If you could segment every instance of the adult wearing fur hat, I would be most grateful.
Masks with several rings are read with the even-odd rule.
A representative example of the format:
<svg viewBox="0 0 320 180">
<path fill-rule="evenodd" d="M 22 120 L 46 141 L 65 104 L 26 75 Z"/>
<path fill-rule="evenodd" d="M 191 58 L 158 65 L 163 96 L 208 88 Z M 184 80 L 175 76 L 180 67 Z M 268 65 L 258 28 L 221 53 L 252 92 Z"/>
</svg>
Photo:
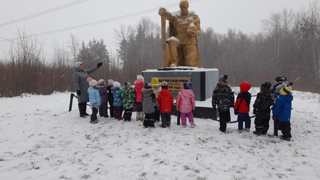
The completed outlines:
<svg viewBox="0 0 320 180">
<path fill-rule="evenodd" d="M 79 62 L 76 63 L 73 75 L 73 90 L 77 93 L 78 99 L 78 105 L 80 116 L 80 117 L 84 117 L 88 115 L 86 111 L 86 105 L 89 100 L 88 93 L 87 91 L 89 86 L 87 79 L 91 73 L 92 73 L 102 66 L 102 63 L 99 63 L 94 67 L 90 69 L 85 69 L 84 63 L 79 61 Z"/>
</svg>

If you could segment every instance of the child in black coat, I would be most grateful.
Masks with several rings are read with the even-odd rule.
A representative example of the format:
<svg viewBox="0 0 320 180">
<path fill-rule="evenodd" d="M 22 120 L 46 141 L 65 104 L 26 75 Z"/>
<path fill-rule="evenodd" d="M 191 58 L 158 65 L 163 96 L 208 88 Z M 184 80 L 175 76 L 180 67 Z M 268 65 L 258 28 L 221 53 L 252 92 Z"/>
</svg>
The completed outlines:
<svg viewBox="0 0 320 180">
<path fill-rule="evenodd" d="M 253 106 L 254 108 L 254 113 L 256 117 L 255 120 L 255 130 L 253 133 L 257 135 L 266 135 L 269 128 L 270 113 L 271 111 L 270 107 L 273 105 L 273 99 L 271 90 L 271 86 L 272 86 L 270 82 L 266 82 L 262 84 L 260 88 L 260 92 L 257 95 L 257 97 Z"/>
<path fill-rule="evenodd" d="M 99 113 L 101 117 L 108 117 L 108 101 L 107 92 L 108 94 L 106 84 L 104 79 L 100 79 L 98 82 L 98 86 L 96 87 L 100 90 L 99 91 L 101 98 L 101 104 L 99 108 Z"/>
<path fill-rule="evenodd" d="M 228 77 L 229 76 L 225 75 L 224 76 L 220 78 L 218 83 L 217 86 L 213 92 L 212 98 L 212 102 L 213 112 L 217 112 L 218 109 L 220 125 L 219 131 L 226 133 L 227 123 L 231 121 L 230 110 L 231 107 L 233 107 L 234 101 L 234 95 L 230 87 L 229 86 L 227 81 Z"/>
</svg>

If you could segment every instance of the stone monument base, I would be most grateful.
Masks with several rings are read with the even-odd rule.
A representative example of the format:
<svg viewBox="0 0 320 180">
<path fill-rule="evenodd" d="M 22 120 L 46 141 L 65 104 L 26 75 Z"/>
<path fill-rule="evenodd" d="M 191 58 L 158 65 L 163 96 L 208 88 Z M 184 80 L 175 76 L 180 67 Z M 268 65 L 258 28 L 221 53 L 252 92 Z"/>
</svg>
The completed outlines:
<svg viewBox="0 0 320 180">
<path fill-rule="evenodd" d="M 176 67 L 172 68 L 168 68 L 152 69 L 143 71 L 142 73 L 145 79 L 145 82 L 150 82 L 154 79 L 156 79 L 160 82 L 165 81 L 169 83 L 169 88 L 172 92 L 175 97 L 179 91 L 183 88 L 183 83 L 188 81 L 192 81 L 192 88 L 198 101 L 204 101 L 211 97 L 214 89 L 219 79 L 219 70 L 217 69 L 202 68 L 184 67 Z"/>
</svg>

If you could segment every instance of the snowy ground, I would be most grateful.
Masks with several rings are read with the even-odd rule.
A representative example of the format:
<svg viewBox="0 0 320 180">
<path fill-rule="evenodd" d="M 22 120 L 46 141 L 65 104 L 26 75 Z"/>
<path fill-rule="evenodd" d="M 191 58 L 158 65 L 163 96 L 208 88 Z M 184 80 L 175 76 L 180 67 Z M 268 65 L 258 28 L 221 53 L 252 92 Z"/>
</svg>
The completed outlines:
<svg viewBox="0 0 320 180">
<path fill-rule="evenodd" d="M 273 137 L 257 137 L 250 133 L 239 134 L 236 130 L 236 124 L 229 125 L 227 134 L 221 134 L 218 130 L 218 123 L 212 120 L 196 119 L 197 127 L 193 129 L 189 128 L 184 129 L 177 127 L 173 123 L 170 129 L 157 128 L 153 129 L 144 129 L 136 121 L 125 123 L 110 119 L 101 119 L 100 123 L 96 125 L 89 124 L 89 119 L 79 119 L 76 109 L 70 113 L 66 112 L 68 103 L 69 93 L 58 93 L 48 96 L 29 96 L 10 98 L 0 98 L 0 179 L 20 180 L 69 179 L 77 180 L 86 179 L 105 179 L 114 180 L 118 179 L 133 180 L 211 180 L 215 179 L 240 180 L 286 179 L 291 180 L 320 180 L 320 95 L 309 93 L 295 92 L 293 115 L 293 142 L 285 142 Z"/>
</svg>

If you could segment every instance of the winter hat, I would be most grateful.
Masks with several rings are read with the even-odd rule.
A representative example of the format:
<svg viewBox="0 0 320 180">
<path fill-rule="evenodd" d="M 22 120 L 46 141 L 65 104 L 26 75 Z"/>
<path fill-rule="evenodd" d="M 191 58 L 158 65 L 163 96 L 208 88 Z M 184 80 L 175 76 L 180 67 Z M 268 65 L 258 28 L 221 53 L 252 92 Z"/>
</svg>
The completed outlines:
<svg viewBox="0 0 320 180">
<path fill-rule="evenodd" d="M 113 87 L 115 87 L 120 88 L 121 86 L 120 82 L 116 81 L 113 82 Z"/>
<path fill-rule="evenodd" d="M 159 85 L 159 78 L 153 77 L 151 80 L 152 89 L 153 88 L 157 88 Z"/>
<path fill-rule="evenodd" d="M 227 83 L 228 77 L 228 75 L 224 74 L 226 75 L 222 75 L 219 79 L 219 82 Z"/>
<path fill-rule="evenodd" d="M 111 79 L 108 79 L 108 86 L 113 86 L 113 82 L 115 82 Z"/>
<path fill-rule="evenodd" d="M 260 90 L 263 92 L 267 92 L 271 91 L 271 86 L 273 85 L 269 82 L 267 82 L 263 83 L 260 87 Z"/>
<path fill-rule="evenodd" d="M 126 88 L 130 87 L 131 83 L 130 85 L 130 82 L 125 82 L 124 85 Z"/>
<path fill-rule="evenodd" d="M 244 81 L 240 83 L 240 92 L 248 92 L 251 88 L 251 84 L 249 82 L 245 81 Z"/>
<path fill-rule="evenodd" d="M 99 79 L 98 81 L 98 85 L 105 85 L 105 80 L 103 79 Z"/>
<path fill-rule="evenodd" d="M 287 77 L 283 76 L 277 76 L 275 79 L 276 82 L 282 82 L 287 81 Z"/>
<path fill-rule="evenodd" d="M 188 82 L 184 82 L 183 87 L 184 85 L 184 89 L 192 89 L 192 84 L 189 80 Z"/>
<path fill-rule="evenodd" d="M 281 88 L 279 93 L 281 94 L 279 95 L 287 95 L 292 93 L 292 87 L 290 87 L 286 86 L 286 87 Z"/>
<path fill-rule="evenodd" d="M 98 82 L 96 80 L 92 79 L 89 81 L 89 86 L 92 87 L 97 86 Z"/>
<path fill-rule="evenodd" d="M 161 87 L 164 88 L 168 88 L 168 82 L 164 81 L 161 82 Z"/>
<path fill-rule="evenodd" d="M 150 89 L 151 88 L 151 84 L 149 83 L 145 83 L 144 88 L 146 89 Z"/>
<path fill-rule="evenodd" d="M 137 80 L 144 80 L 144 77 L 140 74 L 138 75 L 137 76 Z"/>
</svg>

